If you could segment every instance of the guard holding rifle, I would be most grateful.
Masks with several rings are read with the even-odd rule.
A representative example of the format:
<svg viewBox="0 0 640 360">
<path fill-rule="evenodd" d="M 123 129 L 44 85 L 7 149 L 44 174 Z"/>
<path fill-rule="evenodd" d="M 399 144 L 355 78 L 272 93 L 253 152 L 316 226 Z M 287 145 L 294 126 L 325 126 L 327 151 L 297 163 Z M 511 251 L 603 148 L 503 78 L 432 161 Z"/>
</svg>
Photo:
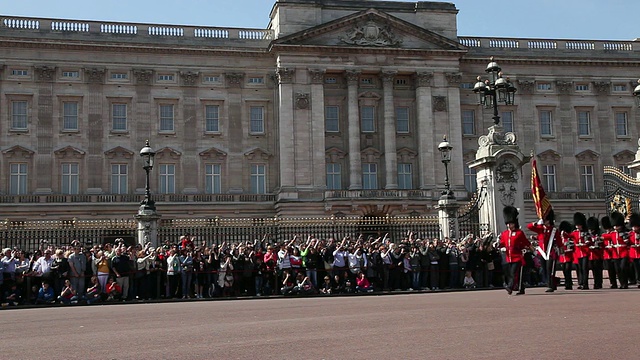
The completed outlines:
<svg viewBox="0 0 640 360">
<path fill-rule="evenodd" d="M 587 220 L 587 227 L 588 231 L 587 238 L 587 243 L 589 247 L 589 265 L 593 274 L 594 284 L 593 289 L 601 289 L 603 282 L 603 266 L 604 244 L 604 239 L 602 238 L 598 219 L 595 217 L 589 217 Z"/>
<path fill-rule="evenodd" d="M 503 209 L 503 214 L 505 223 L 509 228 L 502 232 L 498 241 L 498 246 L 501 251 L 505 252 L 508 272 L 505 274 L 506 290 L 510 296 L 514 290 L 520 295 L 525 293 L 524 285 L 522 281 L 522 266 L 524 262 L 524 253 L 527 249 L 531 248 L 531 244 L 519 226 L 518 217 L 519 213 L 516 207 L 508 206 Z"/>
<path fill-rule="evenodd" d="M 559 229 L 561 234 L 562 242 L 562 246 L 560 249 L 560 255 L 559 260 L 562 266 L 562 270 L 564 275 L 565 283 L 565 290 L 573 290 L 572 270 L 573 266 L 575 245 L 571 236 L 572 229 L 572 225 L 567 221 L 562 221 L 559 225 Z"/>
<path fill-rule="evenodd" d="M 576 212 L 573 217 L 575 229 L 571 234 L 575 245 L 574 258 L 574 262 L 577 266 L 578 288 L 587 290 L 589 289 L 588 278 L 589 269 L 588 265 L 589 259 L 589 246 L 587 236 L 587 229 L 586 216 L 582 213 Z"/>
<path fill-rule="evenodd" d="M 627 274 L 628 268 L 628 262 L 630 239 L 630 235 L 628 230 L 625 226 L 625 220 L 624 215 L 619 212 L 613 212 L 611 215 L 612 226 L 614 227 L 615 231 L 604 235 L 605 241 L 605 247 L 611 250 L 612 261 L 620 283 L 620 289 L 628 289 L 628 278 Z"/>
<path fill-rule="evenodd" d="M 538 235 L 532 235 L 531 238 L 538 243 L 538 250 L 542 257 L 542 266 L 546 271 L 547 278 L 546 281 L 548 286 L 545 292 L 554 292 L 557 288 L 557 279 L 555 275 L 555 266 L 559 256 L 559 250 L 562 246 L 562 239 L 560 235 L 560 231 L 554 227 L 555 215 L 553 210 L 549 210 L 549 211 L 545 218 L 533 223 L 527 225 L 528 230 L 536 233 Z"/>
<path fill-rule="evenodd" d="M 631 242 L 629 254 L 630 260 L 633 266 L 633 270 L 638 280 L 638 288 L 640 288 L 640 215 L 634 213 L 629 216 L 629 226 L 631 227 L 632 231 L 630 235 L 630 242 Z"/>
</svg>

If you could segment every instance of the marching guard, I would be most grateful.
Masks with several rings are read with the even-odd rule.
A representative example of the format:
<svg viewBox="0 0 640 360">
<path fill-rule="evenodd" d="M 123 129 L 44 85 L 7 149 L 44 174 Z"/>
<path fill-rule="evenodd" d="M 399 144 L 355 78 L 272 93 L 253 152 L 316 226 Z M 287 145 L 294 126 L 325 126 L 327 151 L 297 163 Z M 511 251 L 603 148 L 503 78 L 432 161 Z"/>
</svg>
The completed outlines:
<svg viewBox="0 0 640 360">
<path fill-rule="evenodd" d="M 619 212 L 613 212 L 611 215 L 612 226 L 616 230 L 604 235 L 605 241 L 605 247 L 611 250 L 611 262 L 612 260 L 620 284 L 619 289 L 628 289 L 628 275 L 627 277 L 629 254 L 630 236 L 629 232 L 625 226 L 625 217 Z"/>
<path fill-rule="evenodd" d="M 586 217 L 583 213 L 575 212 L 573 218 L 575 229 L 571 234 L 575 245 L 574 258 L 574 262 L 577 266 L 578 289 L 589 289 L 588 279 L 589 267 L 589 245 L 587 242 L 587 221 Z"/>
<path fill-rule="evenodd" d="M 562 221 L 559 225 L 558 229 L 559 229 L 561 235 L 562 243 L 559 260 L 561 264 L 565 282 L 565 290 L 572 290 L 573 288 L 572 272 L 573 266 L 575 245 L 571 234 L 573 227 L 568 221 Z"/>
<path fill-rule="evenodd" d="M 531 248 L 531 244 L 519 226 L 518 217 L 519 213 L 516 207 L 508 206 L 503 209 L 504 221 L 508 228 L 501 233 L 498 241 L 500 250 L 505 252 L 508 272 L 505 274 L 506 290 L 510 296 L 516 290 L 518 295 L 524 294 L 525 290 L 522 278 L 522 268 L 524 261 L 524 251 Z"/>
<path fill-rule="evenodd" d="M 609 216 L 604 216 L 601 220 L 601 224 L 604 231 L 603 232 L 602 237 L 605 238 L 605 244 L 603 252 L 603 268 L 607 270 L 609 280 L 611 289 L 617 289 L 617 275 L 614 264 L 613 259 L 613 247 L 607 246 L 606 242 L 609 234 L 613 232 L 613 227 Z"/>
<path fill-rule="evenodd" d="M 550 210 L 544 219 L 541 219 L 536 222 L 527 225 L 527 229 L 538 234 L 531 237 L 535 237 L 538 243 L 539 248 L 545 254 L 541 254 L 542 258 L 542 266 L 546 271 L 547 279 L 546 277 L 547 287 L 546 292 L 554 292 L 557 288 L 557 279 L 555 275 L 555 266 L 559 256 L 559 249 L 563 246 L 560 231 L 554 226 L 555 218 L 554 210 Z"/>
<path fill-rule="evenodd" d="M 632 230 L 630 237 L 630 244 L 631 242 L 629 253 L 630 260 L 633 266 L 638 285 L 638 288 L 640 288 L 640 214 L 632 213 L 629 218 L 629 224 Z"/>
<path fill-rule="evenodd" d="M 601 289 L 603 282 L 603 263 L 604 243 L 601 233 L 598 219 L 595 217 L 589 217 L 587 220 L 587 225 L 588 233 L 586 238 L 586 242 L 589 247 L 589 266 L 593 274 L 594 282 L 593 289 Z"/>
</svg>

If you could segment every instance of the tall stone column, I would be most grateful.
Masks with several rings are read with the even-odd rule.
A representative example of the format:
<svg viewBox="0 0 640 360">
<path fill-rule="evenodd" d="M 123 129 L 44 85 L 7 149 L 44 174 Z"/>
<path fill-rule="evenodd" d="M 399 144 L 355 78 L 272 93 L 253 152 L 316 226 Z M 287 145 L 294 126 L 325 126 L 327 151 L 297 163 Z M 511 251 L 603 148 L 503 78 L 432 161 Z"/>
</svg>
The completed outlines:
<svg viewBox="0 0 640 360">
<path fill-rule="evenodd" d="M 183 101 L 182 109 L 183 111 L 181 129 L 185 139 L 197 139 L 197 114 L 198 110 L 197 85 L 199 78 L 199 73 L 195 72 L 188 71 L 179 73 L 182 81 Z M 185 174 L 194 174 L 198 173 L 198 159 L 195 155 L 197 152 L 197 141 L 185 141 L 183 147 L 186 156 L 181 159 L 182 163 L 182 172 Z M 182 180 L 183 193 L 197 193 L 198 189 L 199 179 L 195 176 L 185 176 Z"/>
<path fill-rule="evenodd" d="M 54 99 L 53 92 L 56 68 L 47 66 L 35 66 L 35 71 L 38 88 L 36 99 L 38 105 L 37 112 L 37 125 L 34 117 L 32 120 L 35 125 L 36 139 L 37 143 L 36 147 L 35 166 L 38 170 L 37 173 L 43 175 L 54 173 L 55 160 L 53 161 L 54 138 L 53 133 L 54 129 L 53 104 Z M 50 194 L 53 190 L 53 181 L 52 176 L 37 176 L 35 194 Z"/>
<path fill-rule="evenodd" d="M 280 186 L 282 190 L 288 191 L 295 189 L 295 178 L 294 149 L 294 136 L 293 89 L 292 81 L 293 79 L 294 69 L 279 67 L 276 71 L 279 89 L 279 137 L 280 175 Z"/>
<path fill-rule="evenodd" d="M 384 121 L 384 138 L 385 160 L 385 170 L 386 178 L 385 189 L 398 189 L 397 178 L 397 163 L 396 140 L 395 121 L 394 111 L 393 82 L 397 73 L 394 71 L 386 71 L 382 73 L 383 87 Z"/>
<path fill-rule="evenodd" d="M 440 100 L 444 109 L 448 112 L 449 125 L 448 138 L 452 141 L 459 144 L 463 143 L 461 115 L 460 100 L 460 85 L 462 77 L 460 73 L 448 73 L 444 75 L 448 83 L 447 92 L 447 98 Z M 450 182 L 453 189 L 464 190 L 464 172 L 463 151 L 455 151 L 451 153 L 450 174 Z"/>
<path fill-rule="evenodd" d="M 419 138 L 418 145 L 418 160 L 420 177 L 419 182 L 420 189 L 431 189 L 435 188 L 436 182 L 433 161 L 435 157 L 436 138 L 433 133 L 434 125 L 433 111 L 431 101 L 432 97 L 431 88 L 431 84 L 433 77 L 432 73 L 420 72 L 415 75 L 416 87 L 416 114 Z"/>
<path fill-rule="evenodd" d="M 349 190 L 362 190 L 362 175 L 360 133 L 359 108 L 358 99 L 358 85 L 360 72 L 356 71 L 346 71 L 348 86 L 348 125 L 349 157 L 350 181 Z"/>
<path fill-rule="evenodd" d="M 101 193 L 104 191 L 103 184 L 108 184 L 109 182 L 105 182 L 106 178 L 103 174 L 105 169 L 104 162 L 104 147 L 103 142 L 105 129 L 103 125 L 104 120 L 103 115 L 103 102 L 104 96 L 103 89 L 104 79 L 106 71 L 104 68 L 93 68 L 89 69 L 85 69 L 85 77 L 87 81 L 88 95 L 87 104 L 88 112 L 88 136 L 91 141 L 89 142 L 87 158 L 87 168 L 88 186 L 87 193 Z"/>
<path fill-rule="evenodd" d="M 312 137 L 312 178 L 313 176 L 312 184 L 313 188 L 325 190 L 326 186 L 326 171 L 325 148 L 325 120 L 324 113 L 325 109 L 324 94 L 324 78 L 325 70 L 317 69 L 309 69 L 309 73 L 311 80 L 311 99 Z"/>
</svg>

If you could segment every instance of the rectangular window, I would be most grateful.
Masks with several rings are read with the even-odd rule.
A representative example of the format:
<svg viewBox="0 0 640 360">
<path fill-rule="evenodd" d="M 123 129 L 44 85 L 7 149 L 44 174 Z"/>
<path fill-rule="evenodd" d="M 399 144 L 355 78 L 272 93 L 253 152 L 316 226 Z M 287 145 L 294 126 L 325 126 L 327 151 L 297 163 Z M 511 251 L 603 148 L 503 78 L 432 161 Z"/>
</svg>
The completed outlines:
<svg viewBox="0 0 640 360">
<path fill-rule="evenodd" d="M 413 188 L 412 181 L 412 167 L 410 163 L 398 163 L 397 168 L 398 185 L 398 189 L 404 190 L 408 190 Z"/>
<path fill-rule="evenodd" d="M 78 163 L 62 163 L 61 189 L 62 194 L 79 194 L 79 167 Z"/>
<path fill-rule="evenodd" d="M 164 194 L 175 194 L 175 164 L 161 164 L 159 171 L 159 187 L 158 192 Z"/>
<path fill-rule="evenodd" d="M 581 190 L 585 192 L 593 192 L 595 188 L 594 183 L 594 174 L 593 165 L 580 165 L 581 185 Z"/>
<path fill-rule="evenodd" d="M 629 135 L 628 130 L 628 117 L 626 112 L 616 112 L 615 115 L 615 123 L 616 135 L 619 136 L 627 136 Z"/>
<path fill-rule="evenodd" d="M 63 71 L 62 73 L 62 77 L 65 78 L 79 78 L 79 71 Z"/>
<path fill-rule="evenodd" d="M 256 194 L 266 194 L 266 169 L 265 165 L 253 164 L 251 165 L 250 184 L 250 189 L 251 193 Z"/>
<path fill-rule="evenodd" d="M 360 108 L 361 126 L 361 132 L 375 132 L 375 108 L 372 106 L 363 106 Z"/>
<path fill-rule="evenodd" d="M 260 106 L 252 106 L 250 109 L 250 133 L 260 134 L 264 133 L 264 107 Z"/>
<path fill-rule="evenodd" d="M 170 104 L 165 105 L 160 105 L 160 132 L 170 132 L 174 131 L 174 105 Z"/>
<path fill-rule="evenodd" d="M 121 103 L 112 103 L 112 131 L 127 131 L 127 104 Z"/>
<path fill-rule="evenodd" d="M 468 192 L 476 192 L 477 190 L 477 178 L 475 169 L 470 168 L 466 166 L 464 168 L 464 181 L 465 187 Z"/>
<path fill-rule="evenodd" d="M 632 173 L 631 169 L 626 165 L 620 165 L 616 167 L 620 170 L 620 171 L 629 176 L 633 176 Z"/>
<path fill-rule="evenodd" d="M 251 84 L 263 84 L 264 82 L 264 78 L 262 77 L 250 77 L 248 81 L 250 85 Z"/>
<path fill-rule="evenodd" d="M 78 102 L 63 102 L 63 131 L 78 131 Z"/>
<path fill-rule="evenodd" d="M 581 136 L 587 136 L 591 134 L 590 129 L 590 112 L 586 111 L 578 111 L 577 115 L 578 119 L 578 135 Z"/>
<path fill-rule="evenodd" d="M 11 195 L 23 195 L 27 194 L 27 163 L 10 163 L 10 187 L 9 191 Z"/>
<path fill-rule="evenodd" d="M 325 132 L 339 132 L 339 106 L 325 106 Z"/>
<path fill-rule="evenodd" d="M 128 194 L 128 170 L 126 164 L 112 164 L 111 169 L 111 194 Z"/>
<path fill-rule="evenodd" d="M 473 110 L 463 110 L 461 116 L 462 114 L 462 127 L 463 135 L 475 135 L 475 111 Z"/>
<path fill-rule="evenodd" d="M 542 179 L 545 192 L 557 192 L 556 179 L 556 170 L 555 165 L 544 165 L 542 168 Z"/>
<path fill-rule="evenodd" d="M 473 89 L 475 84 L 473 83 L 461 83 L 460 86 L 461 89 L 470 90 L 472 90 Z"/>
<path fill-rule="evenodd" d="M 218 76 L 204 76 L 203 79 L 204 82 L 207 83 L 219 83 L 220 81 L 220 77 Z"/>
<path fill-rule="evenodd" d="M 404 86 L 408 85 L 409 82 L 408 79 L 404 78 L 396 78 L 395 81 L 395 85 L 398 86 Z"/>
<path fill-rule="evenodd" d="M 207 194 L 221 194 L 221 164 L 205 164 L 205 190 Z"/>
<path fill-rule="evenodd" d="M 378 189 L 377 178 L 377 164 L 373 163 L 363 163 L 362 166 L 362 185 L 363 189 L 367 190 Z"/>
<path fill-rule="evenodd" d="M 341 181 L 341 165 L 337 163 L 326 163 L 326 184 L 328 190 L 342 190 Z"/>
<path fill-rule="evenodd" d="M 27 101 L 11 101 L 11 130 L 27 130 L 27 118 L 28 120 L 27 111 Z"/>
<path fill-rule="evenodd" d="M 111 79 L 118 80 L 123 80 L 128 79 L 128 74 L 126 73 L 122 73 L 116 72 L 118 73 L 111 73 Z"/>
<path fill-rule="evenodd" d="M 409 133 L 409 108 L 407 107 L 396 107 L 396 132 L 399 133 Z"/>
<path fill-rule="evenodd" d="M 549 110 L 540 110 L 539 112 L 540 128 L 540 132 L 541 136 L 551 136 L 553 135 L 552 128 L 552 112 Z"/>
<path fill-rule="evenodd" d="M 623 84 L 614 84 L 613 87 L 613 91 L 616 92 L 626 92 L 627 90 L 627 85 Z"/>
<path fill-rule="evenodd" d="M 537 90 L 544 91 L 548 91 L 552 90 L 552 86 L 551 83 L 545 82 L 540 82 L 538 83 L 537 84 Z"/>
<path fill-rule="evenodd" d="M 337 82 L 337 78 L 335 77 L 325 77 L 324 82 L 327 84 L 336 84 Z"/>
<path fill-rule="evenodd" d="M 28 76 L 28 70 L 24 69 L 13 69 L 11 74 L 14 76 Z"/>
<path fill-rule="evenodd" d="M 587 84 L 576 84 L 575 86 L 575 90 L 578 91 L 588 91 L 589 89 L 589 85 Z"/>
<path fill-rule="evenodd" d="M 363 85 L 372 85 L 373 83 L 373 79 L 370 77 L 364 77 L 360 79 L 360 83 Z"/>
<path fill-rule="evenodd" d="M 158 81 L 172 81 L 174 80 L 174 76 L 170 74 L 161 74 L 159 75 L 158 76 Z"/>
<path fill-rule="evenodd" d="M 509 111 L 501 113 L 501 122 L 503 127 L 503 131 L 506 132 L 514 132 L 514 128 L 513 113 L 512 111 Z"/>
<path fill-rule="evenodd" d="M 219 105 L 205 105 L 205 132 L 220 132 L 219 125 Z"/>
</svg>

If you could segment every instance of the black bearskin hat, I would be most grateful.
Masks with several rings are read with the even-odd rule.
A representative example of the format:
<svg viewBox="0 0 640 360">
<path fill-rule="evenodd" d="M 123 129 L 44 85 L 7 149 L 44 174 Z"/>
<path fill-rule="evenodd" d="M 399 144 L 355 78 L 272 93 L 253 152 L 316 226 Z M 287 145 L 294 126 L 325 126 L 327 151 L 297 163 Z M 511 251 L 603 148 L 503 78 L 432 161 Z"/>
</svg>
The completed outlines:
<svg viewBox="0 0 640 360">
<path fill-rule="evenodd" d="M 513 223 L 517 225 L 519 225 L 518 218 L 519 213 L 517 209 L 515 207 L 511 206 L 507 206 L 503 208 L 503 213 L 505 224 Z"/>
<path fill-rule="evenodd" d="M 587 221 L 586 217 L 583 213 L 577 212 L 575 214 L 574 212 L 573 221 L 575 226 L 577 227 L 578 225 L 582 226 L 582 229 L 586 230 L 587 226 Z"/>
<path fill-rule="evenodd" d="M 551 209 L 546 216 L 544 220 L 546 220 L 552 223 L 555 221 L 555 214 L 553 210 Z"/>
<path fill-rule="evenodd" d="M 558 229 L 561 231 L 563 231 L 567 233 L 571 233 L 573 230 L 573 228 L 570 222 L 566 221 L 563 221 L 559 224 Z"/>
<path fill-rule="evenodd" d="M 619 212 L 616 211 L 611 214 L 611 218 L 613 227 L 621 226 L 624 227 L 625 225 L 625 218 L 623 214 Z"/>
<path fill-rule="evenodd" d="M 640 227 L 640 215 L 636 213 L 632 213 L 629 218 L 629 226 L 634 227 Z"/>
<path fill-rule="evenodd" d="M 613 228 L 613 227 L 611 224 L 611 222 L 609 216 L 604 216 L 601 220 L 602 227 L 607 230 L 609 230 Z"/>
<path fill-rule="evenodd" d="M 589 217 L 587 220 L 587 229 L 594 232 L 599 233 L 599 222 L 597 218 L 595 217 Z"/>
</svg>

